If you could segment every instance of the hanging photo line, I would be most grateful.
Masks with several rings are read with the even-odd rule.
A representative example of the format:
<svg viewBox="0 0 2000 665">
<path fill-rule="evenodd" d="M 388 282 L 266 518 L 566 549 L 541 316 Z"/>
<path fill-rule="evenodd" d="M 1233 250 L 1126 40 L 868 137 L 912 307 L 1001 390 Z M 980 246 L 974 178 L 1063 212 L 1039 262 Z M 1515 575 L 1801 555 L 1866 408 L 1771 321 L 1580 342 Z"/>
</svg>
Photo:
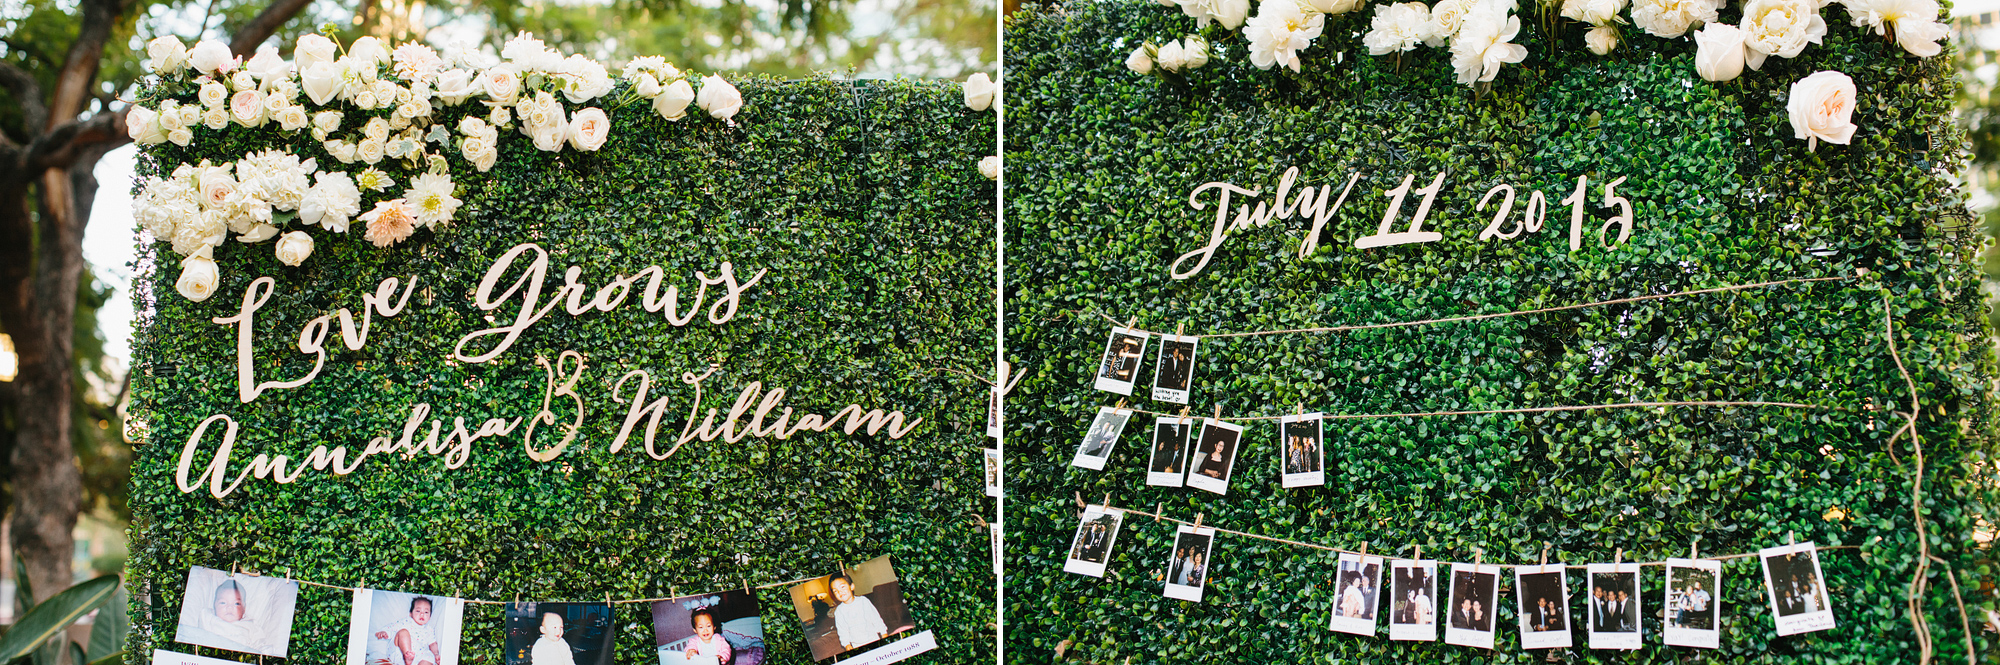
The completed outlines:
<svg viewBox="0 0 2000 665">
<path fill-rule="evenodd" d="M 692 595 L 714 594 L 745 589 L 745 588 L 758 590 L 791 586 L 803 583 L 818 578 L 816 576 L 796 580 L 777 582 L 752 586 L 745 583 L 740 585 L 722 588 L 711 591 L 682 593 L 658 598 L 624 599 L 584 599 L 569 601 L 546 600 L 537 602 L 603 602 L 614 604 L 651 603 L 672 600 Z M 362 587 L 354 587 L 323 583 L 299 579 L 292 579 L 300 584 L 350 591 L 354 591 Z M 468 604 L 503 605 L 520 601 L 517 593 L 517 598 L 513 600 L 497 600 L 463 599 Z"/>
<path fill-rule="evenodd" d="M 1571 405 L 1544 407 L 1528 407 L 1508 409 L 1421 412 L 1380 414 L 1321 414 L 1322 418 L 1330 420 L 1401 418 L 1557 412 L 1567 412 L 1635 408 L 1690 406 L 1727 407 L 1767 407 L 1830 410 L 1836 407 L 1801 403 L 1766 401 L 1711 401 L 1637 402 L 1590 405 Z M 1278 420 L 1294 416 L 1288 414 L 1277 415 L 1220 417 L 1219 420 Z M 1179 414 L 1152 411 L 1127 407 L 1126 411 L 1176 418 Z"/>
<path fill-rule="evenodd" d="M 1484 320 L 1630 303 L 1763 288 L 1789 284 L 1852 280 L 1862 276 L 1858 275 L 1812 278 L 1801 278 L 1717 287 L 1672 293 L 1624 298 L 1588 303 L 1557 306 L 1526 310 L 1409 321 L 1324 327 L 1204 334 L 1187 334 L 1181 336 L 1192 338 L 1223 338 L 1308 333 L 1328 333 Z M 1126 327 L 1135 333 L 1154 335 L 1165 334 L 1129 327 L 1099 311 L 1098 315 L 1116 326 Z"/>
</svg>

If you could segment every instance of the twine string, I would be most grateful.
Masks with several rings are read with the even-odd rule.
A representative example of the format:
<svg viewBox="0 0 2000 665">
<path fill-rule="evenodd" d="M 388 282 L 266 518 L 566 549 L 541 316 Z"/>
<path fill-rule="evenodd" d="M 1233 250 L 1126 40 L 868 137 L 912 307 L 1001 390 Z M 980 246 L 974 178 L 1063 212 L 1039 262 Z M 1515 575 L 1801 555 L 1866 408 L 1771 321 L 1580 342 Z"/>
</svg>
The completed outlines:
<svg viewBox="0 0 2000 665">
<path fill-rule="evenodd" d="M 671 600 L 683 597 L 716 594 L 738 590 L 740 587 L 729 587 L 714 591 L 702 592 L 665 597 L 629 599 L 609 599 L 603 602 L 613 604 L 650 603 Z M 759 590 L 797 585 L 818 578 L 814 576 L 795 580 L 776 582 L 751 587 L 746 584 L 741 588 Z M 293 579 L 298 583 L 308 585 L 348 591 L 356 591 L 365 587 L 352 587 L 300 579 Z M 475 599 L 459 599 L 467 604 L 500 605 L 521 602 L 517 601 Z M 538 601 L 539 602 L 596 602 L 591 600 L 567 601 Z M 432 594 L 442 596 L 446 594 Z"/>
<path fill-rule="evenodd" d="M 1732 407 L 1738 406 L 1792 408 L 1830 410 L 1836 407 L 1801 403 L 1770 401 L 1734 401 L 1701 400 L 1695 401 L 1634 402 L 1586 405 L 1572 405 L 1480 410 L 1440 411 L 1376 414 L 1322 414 L 1322 418 L 1329 420 L 1399 418 L 1557 412 L 1569 412 L 1632 408 L 1691 406 Z M 1284 415 L 1265 415 L 1261 416 L 1217 417 L 1217 420 L 1235 421 L 1258 420 L 1276 420 L 1292 416 Z M 1126 408 L 1120 410 L 1166 417 L 1180 417 L 1176 414 L 1133 408 Z"/>
</svg>

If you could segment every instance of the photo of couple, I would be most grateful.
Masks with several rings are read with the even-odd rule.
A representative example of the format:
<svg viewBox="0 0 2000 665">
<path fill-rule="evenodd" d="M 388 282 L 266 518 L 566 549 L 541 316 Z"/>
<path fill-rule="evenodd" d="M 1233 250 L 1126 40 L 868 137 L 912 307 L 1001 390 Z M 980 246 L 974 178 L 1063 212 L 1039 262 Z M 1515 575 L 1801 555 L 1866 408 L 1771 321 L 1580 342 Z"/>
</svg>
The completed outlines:
<svg viewBox="0 0 2000 665">
<path fill-rule="evenodd" d="M 1153 446 L 1148 465 L 1147 482 L 1148 486 L 1182 487 L 1184 483 L 1185 463 L 1190 436 L 1194 425 L 1200 419 L 1183 416 L 1157 416 L 1154 427 Z"/>
<path fill-rule="evenodd" d="M 1334 609 L 1329 628 L 1337 632 L 1372 636 L 1375 627 L 1382 559 L 1344 551 L 1339 556 L 1335 581 Z"/>
<path fill-rule="evenodd" d="M 1522 633 L 1522 647 L 1528 649 L 1551 648 L 1564 648 L 1572 646 L 1566 580 L 1566 567 L 1560 564 L 1516 567 L 1519 605 L 1519 621 Z"/>
<path fill-rule="evenodd" d="M 1721 562 L 1707 559 L 1684 559 L 1674 558 L 1668 560 L 1665 608 L 1664 642 L 1671 646 L 1685 646 L 1714 649 L 1719 647 L 1719 625 Z"/>
<path fill-rule="evenodd" d="M 1831 629 L 1835 623 L 1819 566 L 1816 547 L 1812 542 L 1760 550 L 1760 557 L 1778 634 L 1785 635 Z"/>
<path fill-rule="evenodd" d="M 1111 332 L 1096 375 L 1094 385 L 1095 389 L 1108 391 L 1121 395 L 1130 396 L 1148 338 L 1144 333 L 1120 327 L 1114 327 Z"/>
<path fill-rule="evenodd" d="M 1072 543 L 1065 565 L 1065 571 L 1101 578 L 1124 512 L 1098 506 L 1090 506 L 1084 513 Z"/>
<path fill-rule="evenodd" d="M 457 665 L 464 603 L 461 599 L 437 596 L 358 588 L 354 593 L 345 665 Z"/>
<path fill-rule="evenodd" d="M 1094 470 L 1102 470 L 1115 443 L 1133 412 L 1129 410 L 1106 407 L 1100 407 L 1096 416 L 1086 433 L 1073 460 L 1071 465 Z"/>
<path fill-rule="evenodd" d="M 1183 337 L 1163 334 L 1156 361 L 1156 377 L 1151 396 L 1154 400 L 1179 404 L 1187 404 L 1190 396 L 1197 337 Z"/>
<path fill-rule="evenodd" d="M 1450 595 L 1447 602 L 1448 619 L 1445 632 L 1445 641 L 1449 644 L 1492 649 L 1494 644 L 1495 611 L 1500 567 L 1468 564 L 1453 564 L 1450 585 Z"/>
</svg>

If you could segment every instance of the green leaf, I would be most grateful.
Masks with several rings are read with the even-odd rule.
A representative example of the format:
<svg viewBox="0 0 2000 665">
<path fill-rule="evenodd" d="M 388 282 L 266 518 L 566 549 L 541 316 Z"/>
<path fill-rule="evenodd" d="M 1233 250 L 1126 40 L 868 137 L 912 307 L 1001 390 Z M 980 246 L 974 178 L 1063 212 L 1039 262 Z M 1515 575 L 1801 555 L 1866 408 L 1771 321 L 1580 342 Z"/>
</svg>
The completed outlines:
<svg viewBox="0 0 2000 665">
<path fill-rule="evenodd" d="M 86 614 L 109 599 L 120 587 L 119 575 L 105 575 L 74 586 L 42 602 L 31 609 L 10 629 L 0 637 L 0 662 L 7 662 L 28 654 Z"/>
<path fill-rule="evenodd" d="M 103 605 L 94 619 L 86 651 L 88 657 L 83 662 L 96 662 L 110 655 L 123 654 L 130 629 L 130 623 L 127 609 L 129 598 L 121 586 Z"/>
</svg>

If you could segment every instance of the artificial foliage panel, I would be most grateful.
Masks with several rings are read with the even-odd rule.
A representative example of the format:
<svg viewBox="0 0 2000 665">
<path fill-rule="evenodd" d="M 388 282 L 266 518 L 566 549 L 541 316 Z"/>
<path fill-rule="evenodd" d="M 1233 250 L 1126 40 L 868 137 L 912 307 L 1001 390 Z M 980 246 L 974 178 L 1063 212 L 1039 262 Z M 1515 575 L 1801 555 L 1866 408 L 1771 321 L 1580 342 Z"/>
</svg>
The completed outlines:
<svg viewBox="0 0 2000 665">
<path fill-rule="evenodd" d="M 300 268 L 280 265 L 267 245 L 224 244 L 216 254 L 225 271 L 217 296 L 199 304 L 175 294 L 176 257 L 160 242 L 141 249 L 135 355 L 147 370 L 136 380 L 133 419 L 144 427 L 135 458 L 130 584 L 137 598 L 130 663 L 145 663 L 154 647 L 246 661 L 252 657 L 172 642 L 189 566 L 251 570 L 314 582 L 488 600 L 591 601 L 669 597 L 809 578 L 888 553 L 918 628 L 937 631 L 936 662 L 987 662 L 992 648 L 994 597 L 987 536 L 978 526 L 984 387 L 934 367 L 976 371 L 991 354 L 994 186 L 975 165 L 993 150 L 993 114 L 969 111 L 951 82 L 748 79 L 739 82 L 747 104 L 732 126 L 704 118 L 673 124 L 640 104 L 612 112 L 613 136 L 600 152 L 541 152 L 510 132 L 490 173 L 475 173 L 450 154 L 463 205 L 453 223 L 383 250 L 359 236 L 318 233 L 318 251 Z M 574 443 L 547 463 L 529 459 L 520 432 L 477 440 L 456 470 L 431 452 L 374 454 L 347 476 L 308 467 L 289 485 L 253 477 L 223 499 L 177 486 L 177 464 L 192 430 L 210 414 L 229 414 L 239 426 L 228 473 L 232 481 L 258 454 L 289 455 L 296 467 L 316 445 L 347 445 L 350 464 L 374 437 L 400 438 L 416 404 L 431 405 L 416 438 L 431 424 L 534 417 L 547 400 L 549 370 L 573 350 L 586 365 L 574 388 L 584 412 Z M 573 315 L 559 305 L 494 360 L 478 365 L 451 359 L 461 337 L 512 318 L 521 298 L 490 312 L 474 307 L 476 285 L 496 259 L 519 243 L 536 243 L 550 254 L 542 306 L 576 265 L 591 295 L 610 280 L 659 265 L 692 322 L 678 326 L 641 306 L 642 280 L 622 307 Z M 782 407 L 828 416 L 851 403 L 922 419 L 904 438 L 863 430 L 690 441 L 662 461 L 646 453 L 643 417 L 622 451 L 611 452 L 638 380 L 615 386 L 632 369 L 651 373 L 649 401 L 667 397 L 655 451 L 672 449 L 696 397 L 681 374 L 703 375 L 701 409 L 721 422 L 749 383 L 787 390 Z M 259 382 L 299 377 L 314 364 L 292 344 L 309 319 L 360 305 L 384 277 L 417 278 L 415 294 L 402 314 L 374 318 L 365 348 L 350 352 L 333 332 L 327 366 L 313 382 L 239 404 L 234 328 L 210 321 L 237 313 L 245 287 L 259 275 L 277 278 L 273 296 L 257 313 L 254 348 Z M 184 147 L 161 143 L 142 154 L 141 172 L 158 176 L 187 161 L 228 161 L 269 146 L 327 159 L 312 138 L 232 127 Z M 348 592 L 306 585 L 292 633 L 292 661 L 340 662 L 347 644 Z M 784 585 L 760 590 L 769 663 L 812 662 Z M 502 606 L 467 606 L 462 663 L 504 663 Z M 698 272 L 714 277 L 728 261 L 741 282 L 766 269 L 727 324 L 709 323 L 719 286 L 693 311 Z M 656 661 L 646 604 L 615 604 L 617 663 Z M 577 411 L 558 393 L 533 448 L 553 447 Z M 221 440 L 219 423 L 196 448 L 193 475 L 208 465 Z M 442 125 L 454 125 L 471 104 L 440 110 Z M 517 264 L 496 292 L 524 274 Z"/>
<path fill-rule="evenodd" d="M 1724 564 L 1721 649 L 1706 651 L 1661 645 L 1661 568 L 1642 574 L 1645 646 L 1635 652 L 1586 650 L 1582 619 L 1564 662 L 1913 663 L 1922 653 L 1904 601 L 1918 569 L 1915 447 L 1884 408 L 1908 411 L 1912 398 L 1884 336 L 1885 300 L 1921 411 L 1923 523 L 1930 564 L 1919 601 L 1938 662 L 1963 662 L 1968 643 L 1948 574 L 1954 575 L 1974 625 L 1994 604 L 1992 551 L 1974 539 L 1981 520 L 1994 520 L 1992 360 L 1972 234 L 1949 176 L 1965 164 L 1962 140 L 1947 122 L 1955 86 L 1948 57 L 1916 59 L 1826 7 L 1826 42 L 1720 85 L 1696 77 L 1693 43 L 1626 30 L 1627 42 L 1607 57 L 1585 51 L 1582 26 L 1562 20 L 1551 33 L 1530 2 L 1521 11 L 1528 58 L 1478 90 L 1457 83 L 1443 49 L 1372 58 L 1360 44 L 1372 7 L 1327 20 L 1324 36 L 1300 54 L 1302 73 L 1253 68 L 1242 36 L 1149 2 L 1075 2 L 1025 8 L 1007 23 L 1010 117 L 1006 138 L 1010 357 L 1028 376 L 1009 397 L 1008 654 L 1027 663 L 1446 663 L 1544 660 L 1520 647 L 1511 570 L 1502 577 L 1496 652 L 1453 646 L 1331 633 L 1333 553 L 1224 534 L 1216 540 L 1203 602 L 1161 597 L 1174 525 L 1129 515 L 1102 580 L 1061 571 L 1083 498 L 1233 529 L 1390 556 L 1507 564 L 1582 563 L 1643 560 L 1748 553 L 1796 539 L 1849 548 L 1821 552 L 1838 628 L 1777 637 L 1755 557 Z M 1766 281 L 1822 277 L 1851 278 L 1482 320 L 1345 332 L 1202 339 L 1190 415 L 1386 414 L 1691 400 L 1796 402 L 1825 408 L 1689 407 L 1327 421 L 1326 486 L 1281 490 L 1275 420 L 1248 421 L 1228 495 L 1145 485 L 1151 416 L 1137 415 L 1102 472 L 1069 465 L 1096 409 L 1121 399 L 1091 386 L 1112 325 L 1190 335 L 1400 322 L 1524 310 Z M 1210 181 L 1262 191 L 1230 204 L 1265 204 L 1293 166 L 1299 189 L 1359 181 L 1301 259 L 1313 222 L 1303 214 L 1231 231 L 1199 274 L 1175 280 L 1172 263 L 1211 240 L 1217 192 L 1189 194 Z M 1860 90 L 1854 142 L 1808 149 L 1786 120 L 1788 86 L 1823 68 L 1848 73 Z M 1359 249 L 1354 241 L 1375 234 L 1406 174 L 1421 188 L 1445 172 L 1425 227 L 1438 241 Z M 1204 67 L 1171 77 L 1136 75 L 1122 64 L 1135 47 L 1202 33 L 1219 53 Z M 1532 190 L 1548 197 L 1546 227 L 1513 239 L 1479 240 L 1500 202 L 1478 200 L 1499 183 L 1516 188 L 1512 231 Z M 1636 220 L 1627 243 L 1607 250 L 1596 232 L 1619 210 L 1601 206 L 1601 184 L 1618 179 Z M 1158 334 L 1149 343 L 1130 406 L 1179 414 L 1181 405 L 1148 400 Z M 1569 197 L 1580 175 L 1589 178 L 1580 249 L 1571 250 Z M 1571 570 L 1572 616 L 1584 616 L 1584 574 Z M 1405 231 L 1421 195 L 1409 194 L 1390 230 Z M 1985 632 L 1970 637 L 1982 659 L 1997 645 Z"/>
</svg>

